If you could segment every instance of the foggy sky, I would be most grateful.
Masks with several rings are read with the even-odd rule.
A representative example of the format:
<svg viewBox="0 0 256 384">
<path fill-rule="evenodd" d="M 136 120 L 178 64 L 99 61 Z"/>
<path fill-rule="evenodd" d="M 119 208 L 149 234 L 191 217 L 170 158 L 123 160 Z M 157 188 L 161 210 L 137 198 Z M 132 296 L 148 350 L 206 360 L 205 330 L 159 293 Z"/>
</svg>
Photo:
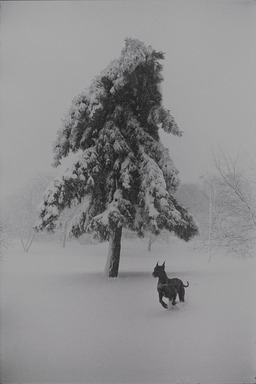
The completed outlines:
<svg viewBox="0 0 256 384">
<path fill-rule="evenodd" d="M 200 175 L 211 170 L 211 152 L 220 146 L 230 155 L 242 151 L 253 154 L 255 147 L 255 1 L 196 1 L 192 0 L 184 1 L 140 1 L 134 1 L 109 1 L 1 2 L 1 171 L 0 178 L 2 195 L 6 195 L 20 188 L 25 182 L 39 173 L 50 169 L 53 157 L 52 146 L 61 123 L 74 97 L 90 85 L 91 80 L 103 70 L 111 60 L 119 57 L 126 37 L 137 38 L 155 49 L 165 52 L 163 92 L 164 98 L 163 103 L 171 112 L 184 135 L 180 138 L 161 133 L 162 143 L 170 149 L 170 154 L 180 173 L 181 182 L 197 181 Z"/>
</svg>

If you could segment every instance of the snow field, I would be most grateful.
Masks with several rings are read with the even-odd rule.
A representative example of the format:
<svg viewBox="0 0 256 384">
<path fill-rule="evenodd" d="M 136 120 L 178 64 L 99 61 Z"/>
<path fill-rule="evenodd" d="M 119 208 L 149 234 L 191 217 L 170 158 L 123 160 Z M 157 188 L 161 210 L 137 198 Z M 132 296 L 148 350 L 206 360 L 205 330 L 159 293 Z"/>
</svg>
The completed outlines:
<svg viewBox="0 0 256 384">
<path fill-rule="evenodd" d="M 1 302 L 2 311 L 1 334 L 2 383 L 129 383 L 218 384 L 255 383 L 255 305 L 254 301 L 255 283 L 255 259 L 245 260 L 225 258 L 215 255 L 209 265 L 206 254 L 192 251 L 188 245 L 174 239 L 168 243 L 154 243 L 149 254 L 146 249 L 146 243 L 141 240 L 124 240 L 122 245 L 119 279 L 110 279 L 102 277 L 107 253 L 107 244 L 91 245 L 82 245 L 76 242 L 68 242 L 65 249 L 54 243 L 34 243 L 29 254 L 24 254 L 16 247 L 10 248 L 3 257 L 1 268 L 2 273 Z M 156 288 L 157 280 L 151 275 L 157 260 L 166 262 L 166 270 L 169 277 L 177 277 L 190 282 L 190 287 L 186 289 L 185 304 L 180 303 L 166 311 L 159 303 Z"/>
</svg>

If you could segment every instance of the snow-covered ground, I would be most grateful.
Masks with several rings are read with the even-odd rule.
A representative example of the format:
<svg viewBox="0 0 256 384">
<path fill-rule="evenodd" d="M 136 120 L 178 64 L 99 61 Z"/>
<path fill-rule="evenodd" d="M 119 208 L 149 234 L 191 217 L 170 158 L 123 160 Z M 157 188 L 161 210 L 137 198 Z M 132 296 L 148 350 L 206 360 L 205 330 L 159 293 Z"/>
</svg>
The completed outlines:
<svg viewBox="0 0 256 384">
<path fill-rule="evenodd" d="M 1 347 L 2 383 L 131 383 L 218 384 L 255 383 L 256 336 L 255 331 L 255 259 L 241 260 L 214 255 L 210 264 L 206 252 L 192 251 L 188 245 L 174 239 L 168 243 L 154 243 L 151 252 L 147 252 L 146 243 L 141 240 L 123 240 L 122 253 L 119 278 L 111 279 L 102 276 L 107 252 L 107 244 L 91 245 L 82 245 L 77 242 L 68 242 L 65 250 L 57 243 L 33 243 L 29 254 L 24 254 L 16 245 L 4 253 L 1 264 Z M 169 277 L 176 276 L 191 283 L 186 290 L 186 303 L 166 310 L 159 304 L 156 288 L 157 280 L 151 276 L 157 260 L 166 262 L 166 270 Z"/>
</svg>

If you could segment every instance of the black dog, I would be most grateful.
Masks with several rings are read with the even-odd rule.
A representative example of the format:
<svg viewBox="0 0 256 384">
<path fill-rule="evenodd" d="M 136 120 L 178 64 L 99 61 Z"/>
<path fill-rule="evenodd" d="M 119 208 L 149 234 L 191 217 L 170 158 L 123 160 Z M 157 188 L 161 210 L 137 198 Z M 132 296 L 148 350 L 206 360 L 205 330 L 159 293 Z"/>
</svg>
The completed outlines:
<svg viewBox="0 0 256 384">
<path fill-rule="evenodd" d="M 168 307 L 166 303 L 163 301 L 163 297 L 165 297 L 169 299 L 169 301 L 172 301 L 172 305 L 176 305 L 176 298 L 177 294 L 178 294 L 180 302 L 184 302 L 185 300 L 185 290 L 184 288 L 189 286 L 189 284 L 187 281 L 187 285 L 184 285 L 182 281 L 180 279 L 176 278 L 169 279 L 165 271 L 165 261 L 162 266 L 159 266 L 157 262 L 156 266 L 152 274 L 155 278 L 158 277 L 159 281 L 158 279 L 157 289 L 159 296 L 159 301 L 164 308 Z"/>
</svg>

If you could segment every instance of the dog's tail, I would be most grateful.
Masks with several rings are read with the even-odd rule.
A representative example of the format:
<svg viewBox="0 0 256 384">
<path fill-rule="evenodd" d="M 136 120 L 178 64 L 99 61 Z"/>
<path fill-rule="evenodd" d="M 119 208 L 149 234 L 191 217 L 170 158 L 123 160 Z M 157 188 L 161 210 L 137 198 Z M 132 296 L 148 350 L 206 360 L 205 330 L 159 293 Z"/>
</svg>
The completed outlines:
<svg viewBox="0 0 256 384">
<path fill-rule="evenodd" d="M 183 283 L 183 287 L 189 287 L 189 282 L 187 280 L 187 285 L 184 285 Z"/>
</svg>

